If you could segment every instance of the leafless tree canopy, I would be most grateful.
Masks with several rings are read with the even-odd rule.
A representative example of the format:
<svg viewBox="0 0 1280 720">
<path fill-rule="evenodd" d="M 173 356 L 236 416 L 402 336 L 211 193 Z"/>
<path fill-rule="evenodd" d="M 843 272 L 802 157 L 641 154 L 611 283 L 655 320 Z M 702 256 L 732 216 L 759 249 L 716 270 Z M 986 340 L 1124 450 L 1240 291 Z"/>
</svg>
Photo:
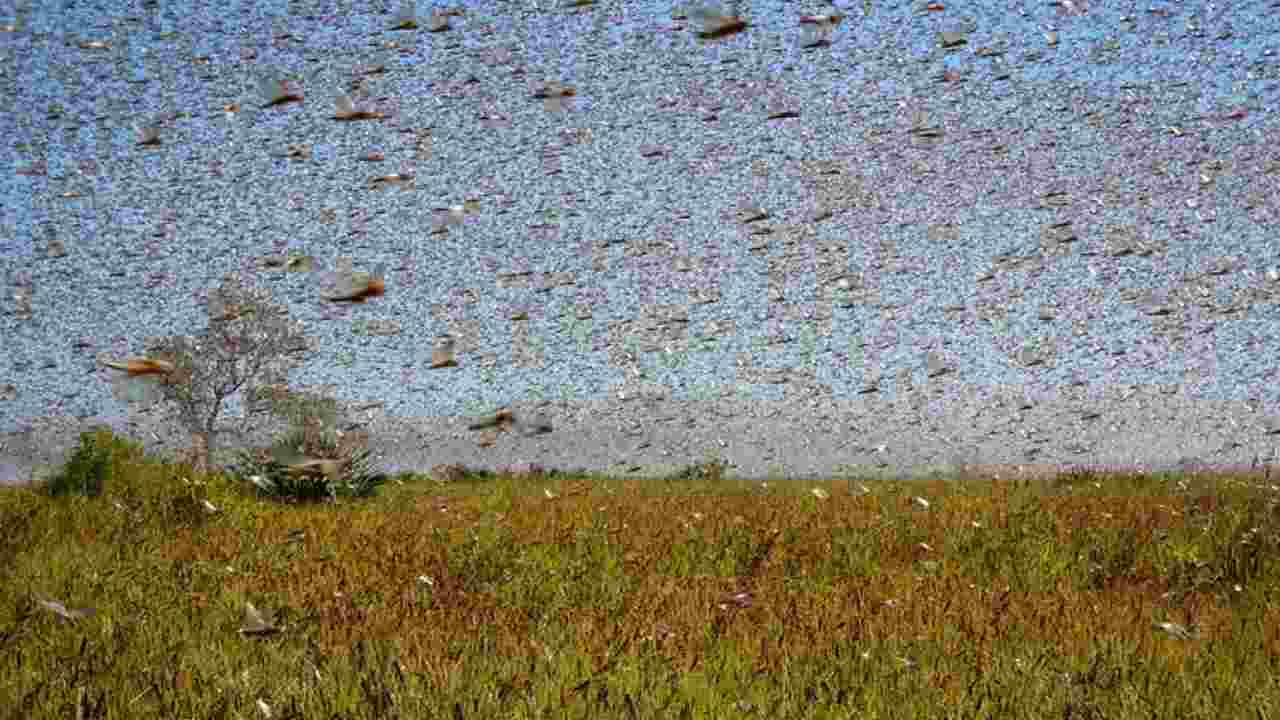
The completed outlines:
<svg viewBox="0 0 1280 720">
<path fill-rule="evenodd" d="M 272 304 L 266 291 L 246 287 L 237 275 L 229 275 L 218 289 L 211 292 L 208 302 L 209 328 L 198 336 L 173 336 L 156 340 L 148 351 L 155 357 L 172 363 L 175 369 L 161 380 L 162 395 L 172 406 L 178 422 L 189 432 L 211 443 L 216 422 L 226 400 L 242 390 L 282 379 L 312 347 L 300 324 L 289 320 L 286 308 Z M 212 448 L 207 446 L 198 462 L 207 467 Z"/>
</svg>

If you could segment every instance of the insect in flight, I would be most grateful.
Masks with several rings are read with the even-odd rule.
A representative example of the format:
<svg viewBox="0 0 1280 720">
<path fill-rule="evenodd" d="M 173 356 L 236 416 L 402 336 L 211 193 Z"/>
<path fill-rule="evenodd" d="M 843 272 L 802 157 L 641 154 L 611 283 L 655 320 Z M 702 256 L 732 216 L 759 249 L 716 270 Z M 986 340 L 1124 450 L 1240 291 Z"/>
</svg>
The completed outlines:
<svg viewBox="0 0 1280 720">
<path fill-rule="evenodd" d="M 175 370 L 174 364 L 167 360 L 148 358 L 130 358 L 123 361 L 104 361 L 103 365 L 120 372 L 112 381 L 112 395 L 118 400 L 145 408 L 158 403 L 163 397 L 162 389 L 164 378 Z"/>
<path fill-rule="evenodd" d="M 744 18 L 734 15 L 729 15 L 717 5 L 701 4 L 696 4 L 687 11 L 688 17 L 696 22 L 701 28 L 697 33 L 701 39 L 716 39 L 726 37 L 745 30 L 748 24 Z"/>
<path fill-rule="evenodd" d="M 827 14 L 825 15 L 807 15 L 800 18 L 802 29 L 801 46 L 807 48 L 826 46 L 830 45 L 830 37 L 834 30 L 843 20 L 845 16 L 838 14 Z"/>
</svg>

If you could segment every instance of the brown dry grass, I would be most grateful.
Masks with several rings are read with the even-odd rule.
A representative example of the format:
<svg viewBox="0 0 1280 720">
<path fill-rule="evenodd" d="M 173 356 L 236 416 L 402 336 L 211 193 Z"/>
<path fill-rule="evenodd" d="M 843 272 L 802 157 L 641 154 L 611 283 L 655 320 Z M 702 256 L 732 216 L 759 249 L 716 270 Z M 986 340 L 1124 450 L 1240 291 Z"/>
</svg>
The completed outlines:
<svg viewBox="0 0 1280 720">
<path fill-rule="evenodd" d="M 103 717 L 263 717 L 265 710 L 292 717 L 746 717 L 1220 717 L 1224 707 L 1273 714 L 1280 705 L 1274 662 L 1280 655 L 1276 493 L 1258 476 L 1103 476 L 1080 470 L 1049 481 L 746 483 L 707 471 L 669 482 L 562 476 L 469 476 L 448 485 L 402 475 L 377 498 L 357 503 L 285 506 L 260 501 L 230 477 L 203 476 L 121 451 L 102 496 L 50 498 L 29 487 L 0 491 L 0 693 L 22 717 L 61 717 L 76 707 L 99 708 Z M 282 631 L 259 639 L 236 633 L 246 601 L 264 610 Z M 98 612 L 71 622 L 40 607 L 45 598 Z"/>
</svg>

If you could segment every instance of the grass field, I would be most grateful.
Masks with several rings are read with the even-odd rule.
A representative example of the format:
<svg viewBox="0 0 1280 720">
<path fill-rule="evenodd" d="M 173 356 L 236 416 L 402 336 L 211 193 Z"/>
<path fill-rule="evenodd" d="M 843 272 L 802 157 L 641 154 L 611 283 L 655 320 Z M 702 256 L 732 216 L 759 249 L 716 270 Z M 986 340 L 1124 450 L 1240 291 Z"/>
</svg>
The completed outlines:
<svg viewBox="0 0 1280 720">
<path fill-rule="evenodd" d="M 723 477 L 714 463 L 663 482 L 555 475 L 512 477 L 472 474 L 448 485 L 415 474 L 394 477 L 371 499 L 290 505 L 259 497 L 245 481 L 153 461 L 131 442 L 99 432 L 101 493 L 52 495 L 41 485 L 0 489 L 0 716 L 7 718 L 743 718 L 1168 718 L 1280 717 L 1280 514 L 1269 474 L 1105 476 L 1081 469 L 1049 481 L 747 482 Z"/>
</svg>

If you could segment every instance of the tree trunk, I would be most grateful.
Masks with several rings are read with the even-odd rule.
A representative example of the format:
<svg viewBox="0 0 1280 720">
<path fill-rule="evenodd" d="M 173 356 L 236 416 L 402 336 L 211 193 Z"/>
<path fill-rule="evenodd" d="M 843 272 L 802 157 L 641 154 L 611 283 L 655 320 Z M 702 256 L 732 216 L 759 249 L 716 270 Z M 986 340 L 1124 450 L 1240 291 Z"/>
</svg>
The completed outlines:
<svg viewBox="0 0 1280 720">
<path fill-rule="evenodd" d="M 195 432 L 192 436 L 192 446 L 188 453 L 188 460 L 196 474 L 208 474 L 211 458 L 209 433 Z"/>
</svg>

